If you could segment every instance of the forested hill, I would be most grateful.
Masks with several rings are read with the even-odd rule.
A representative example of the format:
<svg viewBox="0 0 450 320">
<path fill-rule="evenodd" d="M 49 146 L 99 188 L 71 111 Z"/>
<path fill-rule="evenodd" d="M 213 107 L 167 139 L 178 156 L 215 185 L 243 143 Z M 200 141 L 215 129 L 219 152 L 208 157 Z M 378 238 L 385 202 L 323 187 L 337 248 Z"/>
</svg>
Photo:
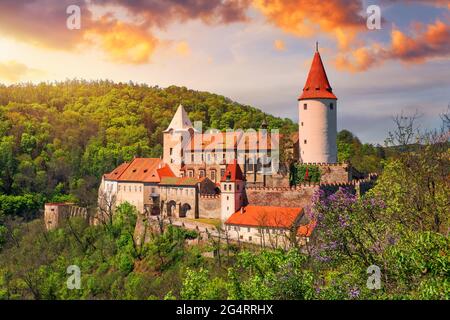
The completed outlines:
<svg viewBox="0 0 450 320">
<path fill-rule="evenodd" d="M 89 198 L 103 173 L 113 169 L 116 165 L 135 156 L 158 157 L 162 155 L 162 132 L 168 125 L 179 103 L 184 105 L 192 121 L 202 120 L 204 129 L 210 127 L 219 129 L 234 128 L 259 128 L 265 115 L 270 128 L 278 128 L 288 132 L 295 131 L 297 127 L 291 120 L 278 118 L 265 114 L 256 108 L 240 104 L 220 95 L 192 90 L 182 87 L 171 86 L 167 88 L 153 87 L 143 85 L 115 83 L 108 81 L 68 81 L 59 83 L 24 84 L 9 86 L 0 86 L 0 194 L 19 195 L 40 193 L 48 199 L 71 193 L 79 198 Z"/>
</svg>

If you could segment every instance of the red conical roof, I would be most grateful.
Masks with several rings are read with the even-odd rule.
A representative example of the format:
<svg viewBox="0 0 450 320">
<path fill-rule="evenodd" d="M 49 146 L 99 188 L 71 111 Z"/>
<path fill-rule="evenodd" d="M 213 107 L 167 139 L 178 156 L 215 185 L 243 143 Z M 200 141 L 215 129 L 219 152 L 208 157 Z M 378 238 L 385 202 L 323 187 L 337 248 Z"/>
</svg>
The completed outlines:
<svg viewBox="0 0 450 320">
<path fill-rule="evenodd" d="M 332 93 L 332 89 L 329 83 L 322 61 L 321 57 L 318 51 L 316 51 L 311 66 L 307 80 L 302 92 L 298 100 L 311 99 L 323 98 L 328 99 L 337 99 L 337 97 Z"/>
<path fill-rule="evenodd" d="M 241 169 L 236 160 L 233 161 L 233 162 L 227 165 L 225 172 L 222 178 L 221 177 L 221 182 L 225 182 L 228 181 L 230 182 L 241 181 L 245 180 L 244 176 Z"/>
</svg>

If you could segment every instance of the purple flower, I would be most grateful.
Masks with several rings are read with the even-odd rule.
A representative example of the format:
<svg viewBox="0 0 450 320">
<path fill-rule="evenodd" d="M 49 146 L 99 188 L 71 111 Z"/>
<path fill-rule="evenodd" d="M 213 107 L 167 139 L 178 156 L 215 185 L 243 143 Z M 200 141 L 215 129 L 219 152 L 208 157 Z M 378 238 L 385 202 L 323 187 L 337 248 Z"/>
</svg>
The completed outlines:
<svg viewBox="0 0 450 320">
<path fill-rule="evenodd" d="M 355 287 L 354 287 L 350 289 L 349 294 L 349 298 L 354 299 L 358 298 L 360 294 L 360 292 L 359 288 Z"/>
</svg>

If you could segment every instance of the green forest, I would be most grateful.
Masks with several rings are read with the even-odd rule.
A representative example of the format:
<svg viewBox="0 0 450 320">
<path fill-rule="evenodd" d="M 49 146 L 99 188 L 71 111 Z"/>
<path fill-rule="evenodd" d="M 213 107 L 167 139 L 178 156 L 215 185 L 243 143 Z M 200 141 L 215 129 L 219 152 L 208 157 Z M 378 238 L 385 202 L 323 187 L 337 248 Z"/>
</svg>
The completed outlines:
<svg viewBox="0 0 450 320">
<path fill-rule="evenodd" d="M 414 119 L 402 116 L 394 119 L 392 132 L 387 132 L 385 146 L 365 144 L 349 131 L 343 129 L 338 136 L 338 160 L 351 162 L 359 172 L 376 172 L 380 175 L 375 187 L 362 197 L 356 197 L 344 188 L 332 194 L 316 193 L 307 213 L 318 221 L 315 231 L 307 245 L 284 251 L 263 245 L 257 248 L 215 240 L 195 245 L 198 234 L 168 225 L 150 235 L 150 242 L 138 243 L 133 235 L 138 214 L 134 207 L 126 203 L 118 207 L 111 222 L 93 227 L 77 217 L 70 219 L 60 228 L 46 233 L 41 217 L 43 202 L 72 201 L 82 206 L 94 206 L 101 175 L 135 156 L 160 157 L 162 152 L 162 135 L 180 102 L 186 108 L 192 121 L 202 120 L 204 128 L 259 128 L 265 118 L 270 128 L 278 128 L 286 136 L 298 129 L 292 120 L 276 118 L 250 106 L 245 106 L 219 95 L 176 87 L 161 88 L 129 83 L 68 81 L 58 83 L 25 84 L 0 87 L 0 299 L 446 299 L 450 298 L 449 220 L 450 204 L 450 150 L 448 141 L 449 115 L 442 116 L 442 128 L 427 132 L 416 131 Z M 78 265 L 81 271 L 81 289 L 71 291 L 66 284 L 69 265 Z M 380 286 L 370 287 L 368 269 L 374 265 L 381 271 Z"/>
</svg>

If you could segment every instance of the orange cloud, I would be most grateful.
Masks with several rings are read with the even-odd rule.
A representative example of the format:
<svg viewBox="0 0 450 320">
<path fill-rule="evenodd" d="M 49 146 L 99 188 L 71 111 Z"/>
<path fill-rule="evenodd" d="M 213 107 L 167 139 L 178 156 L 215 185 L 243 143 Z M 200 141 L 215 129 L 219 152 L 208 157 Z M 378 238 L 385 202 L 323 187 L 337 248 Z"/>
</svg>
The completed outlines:
<svg viewBox="0 0 450 320">
<path fill-rule="evenodd" d="M 0 62 L 0 78 L 13 82 L 17 82 L 25 76 L 34 75 L 38 75 L 42 73 L 42 71 L 36 69 L 30 68 L 24 64 L 11 60 L 13 61 Z"/>
<path fill-rule="evenodd" d="M 153 35 L 144 29 L 134 25 L 124 23 L 120 21 L 108 21 L 104 18 L 86 31 L 85 37 L 94 43 L 99 44 L 110 60 L 116 62 L 123 63 L 138 64 L 145 63 L 149 61 L 159 42 Z"/>
<path fill-rule="evenodd" d="M 285 31 L 301 37 L 310 37 L 320 32 L 331 34 L 336 38 L 341 49 L 347 49 L 354 40 L 358 32 L 364 29 L 366 25 L 365 18 L 359 14 L 363 11 L 362 2 L 359 0 L 350 0 L 320 1 L 320 4 L 315 0 L 254 0 L 253 4 L 257 9 L 263 13 L 268 21 Z"/>
<path fill-rule="evenodd" d="M 395 28 L 391 32 L 391 43 L 387 48 L 383 48 L 380 44 L 375 43 L 370 46 L 361 47 L 348 53 L 339 54 L 335 62 L 337 69 L 352 71 L 353 72 L 364 71 L 377 64 L 381 64 L 387 60 L 399 60 L 405 63 L 421 63 L 434 58 L 450 57 L 450 26 L 440 20 L 436 20 L 436 22 L 425 26 L 416 24 L 410 29 L 414 30 L 413 34 L 409 35 Z"/>
<path fill-rule="evenodd" d="M 186 56 L 190 55 L 191 51 L 189 44 L 185 41 L 181 41 L 176 45 L 175 49 L 178 54 L 182 56 Z"/>
<path fill-rule="evenodd" d="M 200 20 L 209 24 L 224 24 L 242 21 L 247 21 L 246 11 L 252 0 L 189 0 L 185 1 L 171 0 L 142 1 L 138 0 L 60 0 L 56 1 L 50 0 L 0 0 L 0 35 L 9 37 L 41 47 L 62 50 L 71 50 L 97 44 L 106 54 L 109 59 L 115 62 L 136 64 L 149 62 L 157 46 L 161 43 L 154 34 L 155 30 L 162 29 L 175 22 L 184 22 L 192 20 Z M 66 8 L 70 5 L 78 5 L 81 10 L 81 30 L 70 30 L 66 28 Z M 94 16 L 95 8 L 108 12 L 99 19 Z M 125 13 L 139 24 L 121 21 Z"/>
<path fill-rule="evenodd" d="M 283 40 L 276 39 L 278 40 L 275 40 L 273 45 L 274 45 L 275 50 L 280 51 L 284 51 L 286 50 L 286 46 Z"/>
</svg>

